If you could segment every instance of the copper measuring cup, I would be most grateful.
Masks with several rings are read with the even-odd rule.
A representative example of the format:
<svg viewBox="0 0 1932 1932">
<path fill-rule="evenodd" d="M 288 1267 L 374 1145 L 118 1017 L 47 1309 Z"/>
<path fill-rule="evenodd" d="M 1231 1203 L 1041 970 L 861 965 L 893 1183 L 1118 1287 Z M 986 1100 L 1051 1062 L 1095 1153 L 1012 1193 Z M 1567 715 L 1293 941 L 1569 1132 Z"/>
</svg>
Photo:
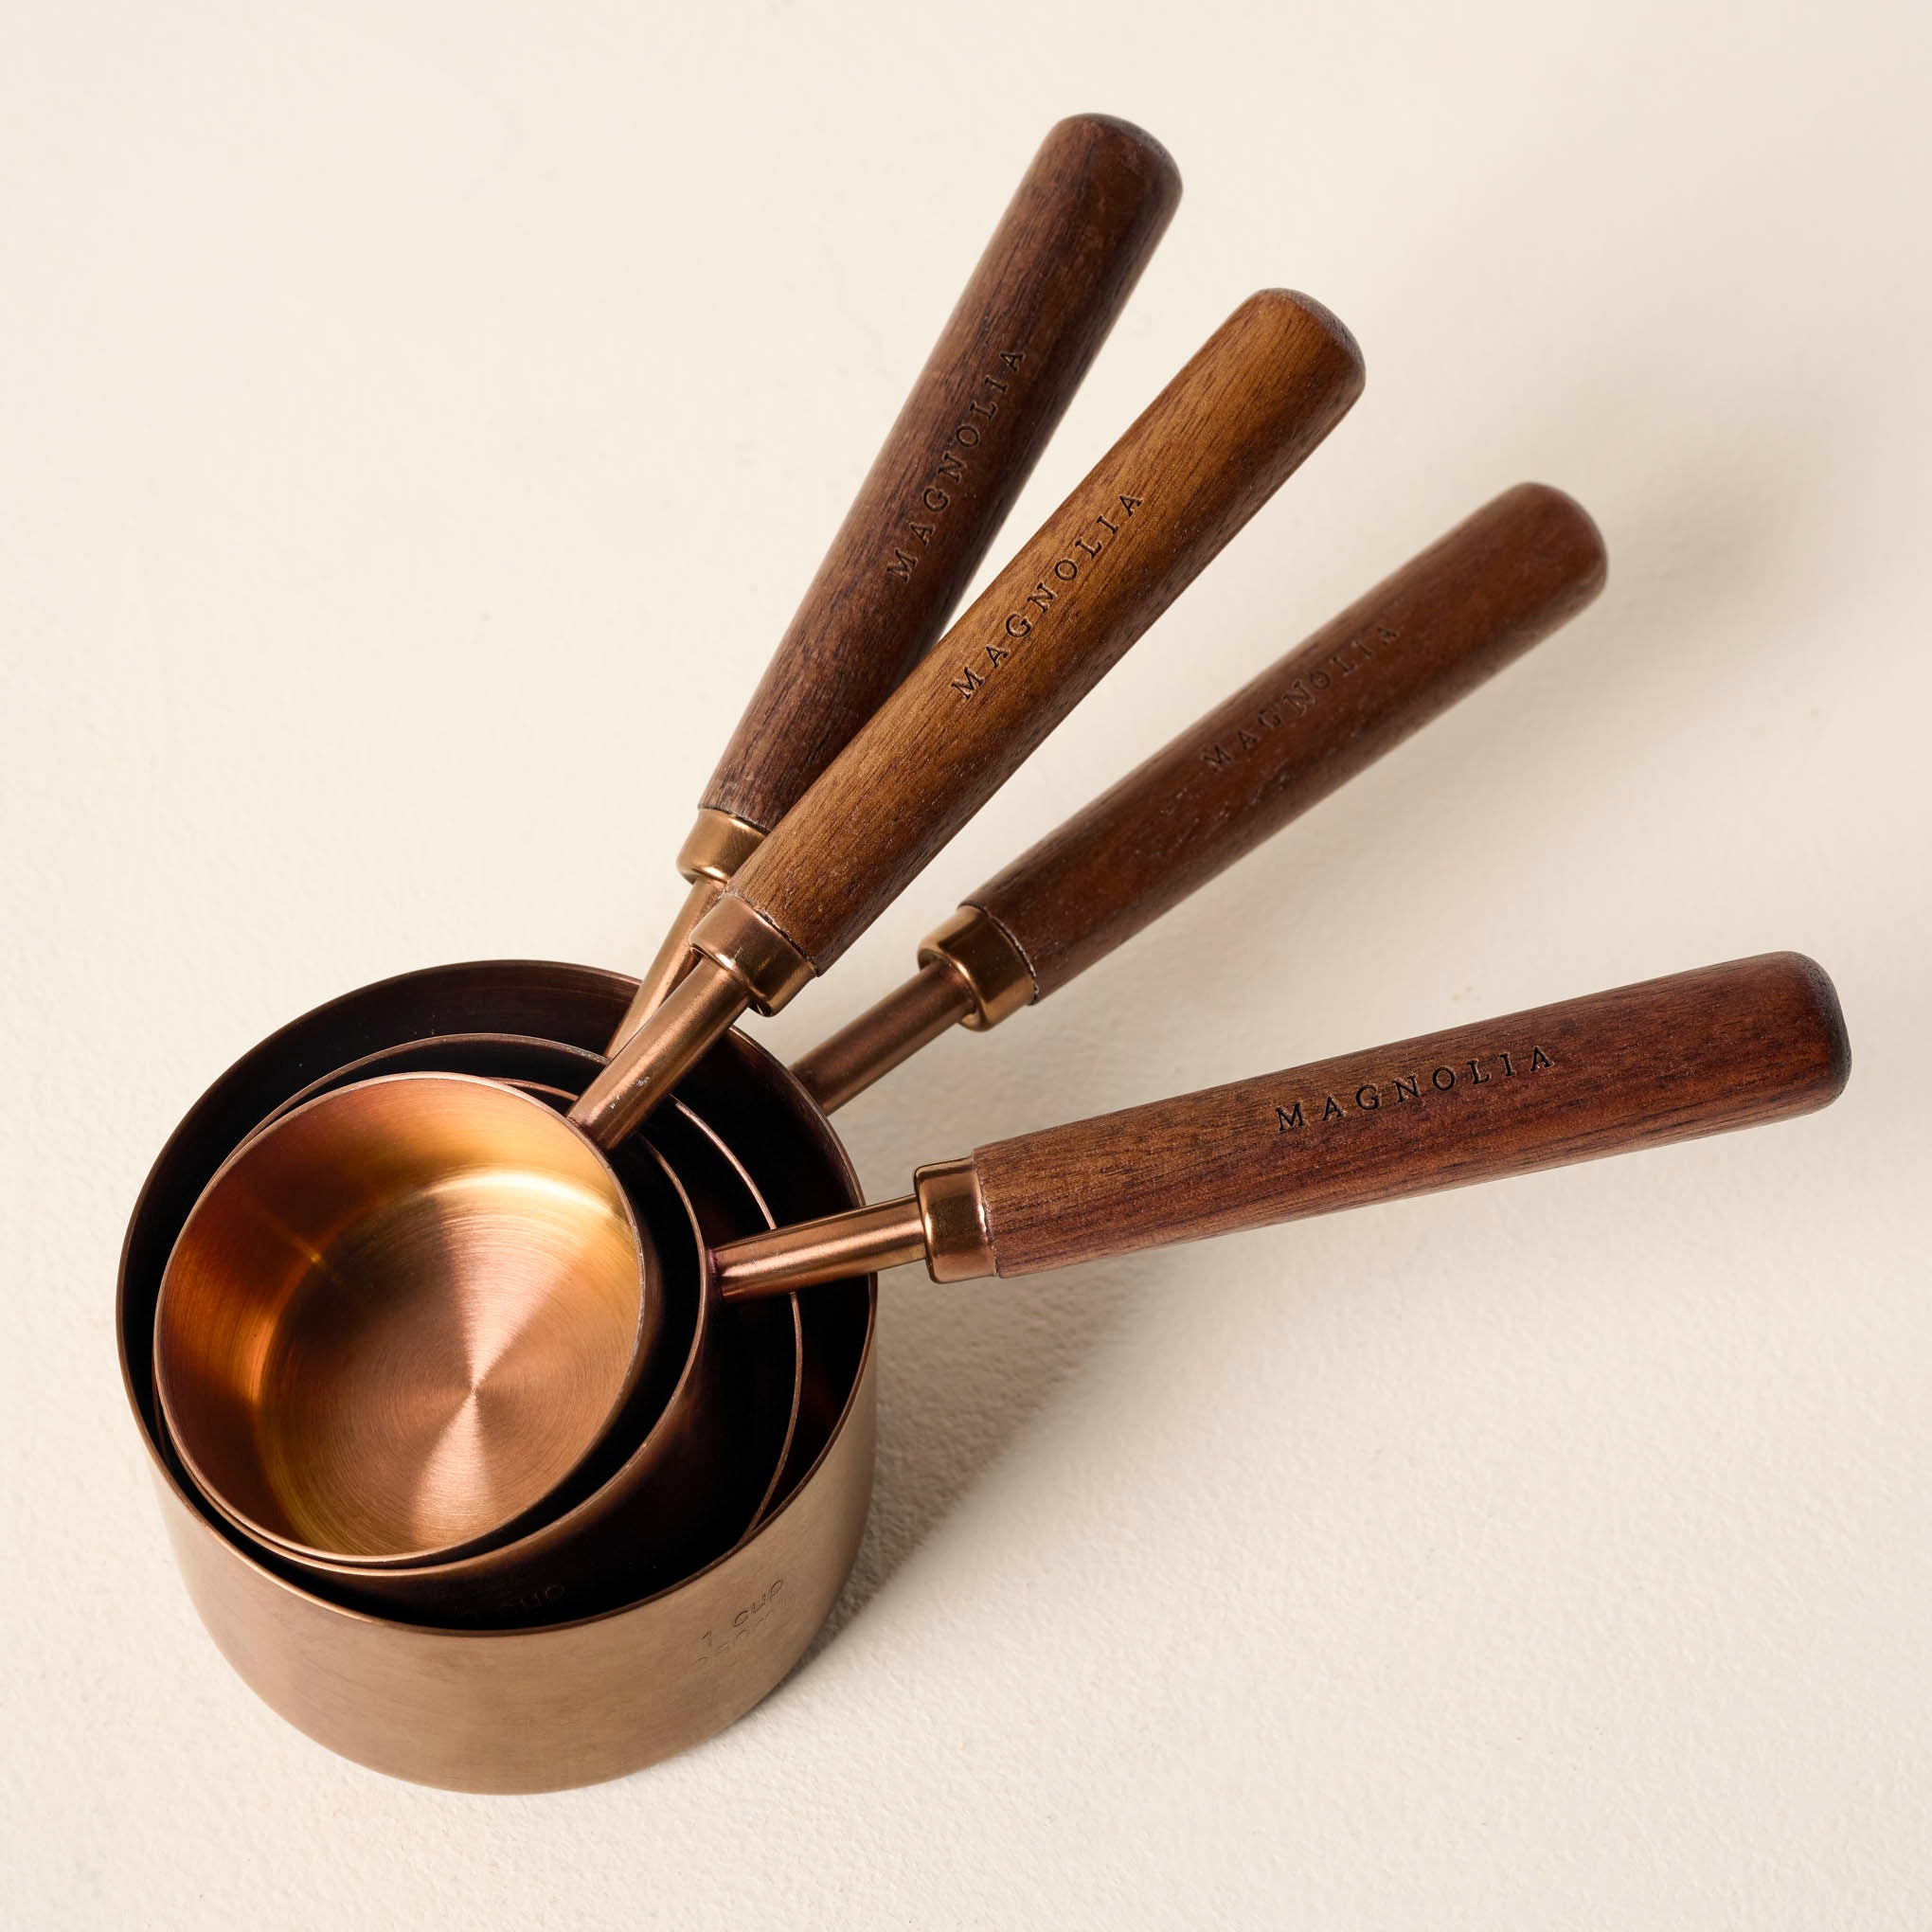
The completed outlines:
<svg viewBox="0 0 1932 1932">
<path fill-rule="evenodd" d="M 116 1322 L 128 1401 L 149 1449 L 162 1516 L 197 1612 L 235 1671 L 285 1719 L 332 1749 L 393 1776 L 470 1791 L 546 1790 L 614 1777 L 690 1745 L 747 1709 L 787 1673 L 822 1621 L 850 1565 L 866 1517 L 872 1462 L 872 1286 L 867 1280 L 822 1288 L 802 1302 L 803 1393 L 792 1449 L 767 1515 L 753 1533 L 706 1567 L 642 1601 L 527 1629 L 453 1630 L 362 1614 L 307 1587 L 226 1525 L 172 1463 L 152 1395 L 152 1337 L 160 1276 L 182 1219 L 226 1151 L 325 1068 L 440 1031 L 454 1011 L 482 1029 L 537 1035 L 594 1052 L 609 1035 L 635 992 L 634 980 L 579 966 L 505 960 L 418 971 L 336 998 L 250 1049 L 188 1112 L 158 1158 L 130 1219 L 120 1267 Z M 742 1035 L 732 1034 L 687 1079 L 681 1095 L 708 1118 L 733 1118 L 732 1146 L 779 1219 L 796 1219 L 857 1200 L 856 1186 L 837 1140 L 786 1072 Z"/>
<path fill-rule="evenodd" d="M 704 1249 L 773 1219 L 742 1162 L 687 1101 L 660 1113 L 648 1142 L 636 1137 L 613 1157 L 628 1196 L 647 1210 L 656 1245 L 666 1250 L 667 1340 L 628 1414 L 535 1523 L 478 1552 L 410 1565 L 357 1565 L 300 1552 L 289 1571 L 309 1576 L 340 1601 L 461 1628 L 529 1622 L 635 1599 L 714 1558 L 769 1508 L 794 1442 L 801 1380 L 799 1316 L 796 1302 L 771 1304 L 772 1321 L 745 1321 L 746 1309 L 724 1308 L 701 1270 Z M 471 1072 L 515 1086 L 561 1112 L 603 1063 L 588 1050 L 537 1038 L 483 1034 L 417 1040 L 367 1054 L 305 1087 L 277 1109 L 271 1121 L 343 1086 L 410 1068 Z"/>
<path fill-rule="evenodd" d="M 300 1560 L 422 1566 L 424 1520 L 465 1554 L 543 1510 L 515 1445 L 533 1414 L 542 1418 L 545 1473 L 591 1452 L 609 1427 L 611 1389 L 635 1368 L 620 1341 L 653 1278 L 653 1251 L 599 1148 L 615 1145 L 753 1001 L 774 1009 L 837 955 L 1300 462 L 1360 392 L 1360 356 L 1341 325 L 1306 298 L 1270 291 L 1243 305 L 856 738 L 699 925 L 700 950 L 725 931 L 727 964 L 708 954 L 561 1120 L 525 1094 L 473 1078 L 417 1075 L 377 1080 L 311 1100 L 233 1154 L 188 1218 L 167 1274 L 156 1319 L 155 1375 L 161 1407 L 182 1461 L 232 1518 Z M 358 1383 L 373 1339 L 386 1375 L 390 1321 L 403 1324 L 415 1355 L 389 1405 L 373 1409 Z M 275 1402 L 280 1363 L 301 1351 L 306 1396 L 297 1431 L 261 1430 L 248 1420 Z M 510 1423 L 492 1435 L 486 1417 L 499 1359 L 516 1372 Z M 510 1349 L 496 1354 L 507 1275 L 528 1290 Z M 422 1436 L 446 1442 L 461 1432 L 449 1457 L 425 1464 Z M 505 1509 L 497 1464 L 514 1473 L 517 1512 Z M 568 1311 L 534 1313 L 546 1284 Z M 784 923 L 816 938 L 808 951 L 784 937 Z"/>
</svg>

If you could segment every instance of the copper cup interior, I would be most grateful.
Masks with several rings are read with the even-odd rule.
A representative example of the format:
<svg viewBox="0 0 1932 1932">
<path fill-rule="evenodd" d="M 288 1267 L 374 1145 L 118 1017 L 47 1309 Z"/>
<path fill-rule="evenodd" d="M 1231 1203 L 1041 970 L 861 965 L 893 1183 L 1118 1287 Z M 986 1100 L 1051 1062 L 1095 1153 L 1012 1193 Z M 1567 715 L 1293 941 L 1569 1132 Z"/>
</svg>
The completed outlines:
<svg viewBox="0 0 1932 1932">
<path fill-rule="evenodd" d="M 655 1256 L 608 1163 L 537 1098 L 464 1075 L 383 1077 L 313 1100 L 244 1143 L 221 1168 L 189 1215 L 168 1263 L 155 1327 L 155 1387 L 179 1456 L 195 1481 L 244 1532 L 304 1556 L 376 1565 L 424 1564 L 491 1546 L 540 1515 L 611 1430 L 647 1363 L 662 1319 L 663 1289 Z"/>
</svg>

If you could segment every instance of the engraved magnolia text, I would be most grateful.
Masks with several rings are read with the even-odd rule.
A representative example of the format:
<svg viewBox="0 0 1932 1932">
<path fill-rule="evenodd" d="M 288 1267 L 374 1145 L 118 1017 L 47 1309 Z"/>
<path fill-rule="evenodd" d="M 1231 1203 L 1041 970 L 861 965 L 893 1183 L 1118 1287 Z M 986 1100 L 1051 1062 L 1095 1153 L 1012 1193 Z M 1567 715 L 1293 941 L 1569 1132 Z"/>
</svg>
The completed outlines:
<svg viewBox="0 0 1932 1932">
<path fill-rule="evenodd" d="M 1375 1113 L 1386 1104 L 1398 1107 L 1422 1100 L 1428 1092 L 1448 1093 L 1459 1086 L 1474 1087 L 1531 1075 L 1552 1067 L 1555 1063 L 1541 1045 L 1532 1044 L 1528 1053 L 1502 1051 L 1366 1082 L 1351 1091 L 1324 1093 L 1319 1099 L 1297 1099 L 1285 1105 L 1277 1104 L 1274 1110 L 1278 1134 L 1330 1124 L 1352 1114 Z"/>
<path fill-rule="evenodd" d="M 1270 733 L 1314 710 L 1325 696 L 1376 655 L 1376 647 L 1396 643 L 1401 633 L 1378 622 L 1315 660 L 1308 661 L 1298 654 L 1296 662 L 1300 668 L 1277 695 L 1265 701 L 1235 728 L 1232 740 L 1220 740 L 1201 751 L 1202 760 L 1212 767 L 1227 766 L 1256 751 Z"/>
<path fill-rule="evenodd" d="M 951 688 L 969 700 L 1032 633 L 1036 622 L 1051 611 L 1067 589 L 1079 581 L 1083 571 L 1114 545 L 1127 524 L 1144 505 L 1144 497 L 1119 493 L 1105 512 L 1097 513 L 1068 544 L 1065 553 L 1054 561 L 1015 610 L 1009 612 L 1001 628 L 1004 635 L 988 640 L 979 657 L 966 661 Z"/>
<path fill-rule="evenodd" d="M 939 530 L 940 521 L 963 485 L 985 435 L 985 426 L 993 420 L 1010 387 L 1011 373 L 1024 361 L 1025 349 L 1010 349 L 997 356 L 1002 374 L 983 373 L 957 425 L 951 431 L 904 526 L 907 541 L 919 547 L 913 550 L 898 543 L 886 571 L 903 581 L 910 581 L 920 560 L 920 552 L 930 546 Z"/>
</svg>

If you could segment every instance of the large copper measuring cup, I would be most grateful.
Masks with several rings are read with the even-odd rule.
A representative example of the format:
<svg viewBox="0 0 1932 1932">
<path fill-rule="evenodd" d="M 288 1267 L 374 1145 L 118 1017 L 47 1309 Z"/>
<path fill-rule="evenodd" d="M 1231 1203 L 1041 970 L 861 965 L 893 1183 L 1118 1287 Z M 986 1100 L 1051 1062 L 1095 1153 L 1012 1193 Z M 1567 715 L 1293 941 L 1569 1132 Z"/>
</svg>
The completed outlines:
<svg viewBox="0 0 1932 1932">
<path fill-rule="evenodd" d="M 152 1325 L 163 1265 L 188 1208 L 229 1149 L 326 1069 L 438 1034 L 454 1011 L 482 1030 L 550 1040 L 595 1059 L 635 994 L 635 981 L 581 966 L 506 960 L 431 969 L 361 989 L 296 1020 L 249 1051 L 188 1113 L 155 1163 L 130 1221 L 118 1276 L 117 1326 L 126 1393 L 150 1454 L 162 1518 L 196 1611 L 229 1664 L 281 1717 L 331 1749 L 392 1776 L 469 1791 L 536 1791 L 613 1778 L 693 1744 L 756 1704 L 794 1665 L 829 1611 L 855 1554 L 870 1494 L 873 1424 L 872 1283 L 861 1279 L 802 1298 L 803 1387 L 792 1449 L 758 1530 L 698 1569 L 639 1601 L 599 1602 L 584 1616 L 473 1631 L 367 1614 L 331 1599 L 229 1527 L 173 1461 L 152 1392 Z M 839 1142 L 793 1080 L 751 1041 L 734 1033 L 684 1082 L 681 1097 L 706 1119 L 730 1118 L 732 1146 L 778 1219 L 795 1220 L 856 1201 L 857 1188 Z"/>
<path fill-rule="evenodd" d="M 154 1372 L 162 1408 L 184 1465 L 226 1515 L 299 1563 L 367 1562 L 367 1592 L 425 1565 L 425 1528 L 448 1539 L 440 1558 L 484 1551 L 545 1505 L 491 1478 L 489 1410 L 499 1363 L 540 1393 L 510 1407 L 503 1462 L 516 1466 L 516 1429 L 532 1410 L 545 1418 L 544 1470 L 574 1470 L 603 1436 L 617 1377 L 577 1357 L 617 1344 L 654 1279 L 654 1254 L 603 1156 L 749 1004 L 782 1004 L 763 974 L 776 966 L 789 994 L 845 946 L 1276 489 L 1353 402 L 1362 375 L 1352 341 L 1326 312 L 1299 297 L 1270 292 L 1241 307 L 862 732 L 746 868 L 765 888 L 741 878 L 700 928 L 736 921 L 744 954 L 701 963 L 572 1108 L 567 1126 L 528 1096 L 478 1079 L 420 1075 L 375 1080 L 300 1106 L 234 1154 L 190 1214 L 170 1264 L 157 1316 Z M 402 1333 L 437 1369 L 409 1368 L 372 1420 L 367 1359 L 395 1354 L 388 1311 L 401 1300 Z M 295 1433 L 254 1423 L 290 1384 L 279 1365 L 294 1357 L 309 1388 Z M 527 1289 L 514 1323 L 475 1331 L 506 1278 Z M 583 1310 L 547 1321 L 534 1312 L 546 1283 Z M 572 1158 L 551 1167 L 531 1152 L 551 1132 L 571 1139 Z M 781 915 L 819 937 L 811 955 L 783 939 Z M 424 1385 L 441 1399 L 425 1422 L 414 1396 Z M 456 1442 L 449 1457 L 424 1457 L 424 1436 Z"/>
</svg>

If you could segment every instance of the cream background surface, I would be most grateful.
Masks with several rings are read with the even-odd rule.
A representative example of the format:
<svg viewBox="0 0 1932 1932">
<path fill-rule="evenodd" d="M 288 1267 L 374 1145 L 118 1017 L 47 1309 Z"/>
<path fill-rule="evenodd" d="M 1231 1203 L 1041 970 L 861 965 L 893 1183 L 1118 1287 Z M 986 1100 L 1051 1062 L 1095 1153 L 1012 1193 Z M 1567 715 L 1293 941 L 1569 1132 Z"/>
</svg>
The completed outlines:
<svg viewBox="0 0 1932 1932">
<path fill-rule="evenodd" d="M 5 1243 L 0 1919 L 25 1925 L 1923 1926 L 1932 1893 L 1932 1323 L 1923 1225 L 1932 1026 L 1927 1017 L 1928 35 L 1923 8 L 1544 5 L 781 7 L 130 4 L 13 8 L 0 79 L 0 607 Z M 878 1500 L 834 1634 L 768 1704 L 706 1748 L 621 1783 L 537 1800 L 474 1800 L 400 1786 L 325 1755 L 262 1708 L 213 1654 L 173 1577 L 116 1379 L 110 1300 L 120 1228 L 152 1153 L 203 1085 L 265 1030 L 339 991 L 420 963 L 520 954 L 638 965 L 680 892 L 668 860 L 726 731 L 1010 188 L 1051 119 L 1091 106 L 1140 119 L 1173 148 L 1189 186 L 1175 224 L 1013 519 L 1017 542 L 1244 292 L 1285 281 L 1333 304 L 1364 343 L 1368 394 L 1336 437 L 839 969 L 769 1029 L 796 1050 L 892 982 L 957 896 L 1449 523 L 1525 475 L 1575 491 L 1607 532 L 1612 585 L 1595 610 L 1085 980 L 986 1039 L 954 1035 L 847 1117 L 869 1187 L 1006 1132 L 1709 960 L 1798 946 L 1837 976 L 1858 1061 L 1844 1101 L 1806 1123 L 1011 1286 L 886 1286 Z"/>
</svg>

